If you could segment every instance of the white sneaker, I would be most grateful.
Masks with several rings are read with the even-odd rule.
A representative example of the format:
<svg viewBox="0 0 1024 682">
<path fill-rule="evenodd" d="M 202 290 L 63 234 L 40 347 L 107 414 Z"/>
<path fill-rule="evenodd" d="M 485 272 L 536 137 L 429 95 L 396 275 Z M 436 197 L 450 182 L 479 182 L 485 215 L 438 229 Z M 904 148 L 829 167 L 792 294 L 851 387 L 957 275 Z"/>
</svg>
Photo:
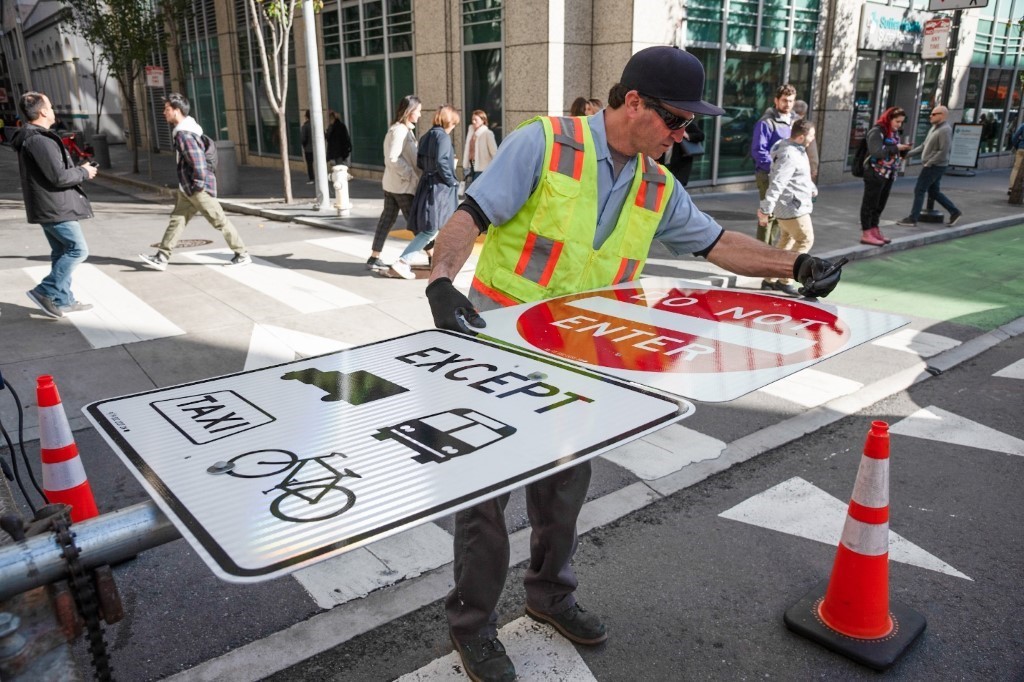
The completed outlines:
<svg viewBox="0 0 1024 682">
<path fill-rule="evenodd" d="M 408 280 L 416 279 L 416 275 L 412 271 L 411 266 L 406 262 L 401 259 L 397 259 L 390 267 L 390 271 L 402 278 Z"/>
<path fill-rule="evenodd" d="M 150 256 L 146 254 L 138 254 L 138 256 L 145 266 L 155 270 L 162 271 L 166 270 L 169 259 L 159 252 L 153 256 Z"/>
<path fill-rule="evenodd" d="M 248 265 L 252 263 L 251 257 L 246 253 L 236 253 L 234 257 L 230 261 L 227 266 L 239 267 Z"/>
</svg>

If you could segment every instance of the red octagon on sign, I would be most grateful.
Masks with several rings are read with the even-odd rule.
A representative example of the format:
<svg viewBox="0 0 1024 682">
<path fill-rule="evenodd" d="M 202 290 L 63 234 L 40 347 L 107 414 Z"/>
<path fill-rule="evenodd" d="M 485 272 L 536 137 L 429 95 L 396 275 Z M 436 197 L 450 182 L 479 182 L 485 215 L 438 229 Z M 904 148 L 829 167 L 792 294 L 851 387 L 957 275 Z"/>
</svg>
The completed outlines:
<svg viewBox="0 0 1024 682">
<path fill-rule="evenodd" d="M 601 368 L 663 373 L 705 373 L 746 372 L 818 360 L 841 349 L 850 339 L 850 329 L 836 315 L 798 300 L 722 289 L 649 289 L 639 286 L 583 293 L 542 302 L 523 312 L 517 321 L 518 334 L 533 347 L 567 359 Z"/>
</svg>

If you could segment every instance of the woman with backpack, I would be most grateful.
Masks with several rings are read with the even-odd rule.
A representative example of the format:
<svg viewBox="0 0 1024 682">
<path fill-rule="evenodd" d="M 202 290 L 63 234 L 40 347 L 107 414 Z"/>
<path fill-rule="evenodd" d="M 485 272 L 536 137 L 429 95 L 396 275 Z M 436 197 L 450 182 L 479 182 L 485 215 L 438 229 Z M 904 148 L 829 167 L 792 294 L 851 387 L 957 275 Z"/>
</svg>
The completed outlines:
<svg viewBox="0 0 1024 682">
<path fill-rule="evenodd" d="M 878 225 L 901 161 L 901 153 L 908 151 L 911 145 L 900 143 L 899 134 L 906 117 L 905 111 L 899 107 L 890 107 L 884 111 L 875 124 L 866 134 L 866 157 L 863 163 L 863 173 L 864 189 L 860 212 L 862 235 L 859 243 L 876 246 L 881 246 L 892 242 L 880 232 Z"/>
</svg>

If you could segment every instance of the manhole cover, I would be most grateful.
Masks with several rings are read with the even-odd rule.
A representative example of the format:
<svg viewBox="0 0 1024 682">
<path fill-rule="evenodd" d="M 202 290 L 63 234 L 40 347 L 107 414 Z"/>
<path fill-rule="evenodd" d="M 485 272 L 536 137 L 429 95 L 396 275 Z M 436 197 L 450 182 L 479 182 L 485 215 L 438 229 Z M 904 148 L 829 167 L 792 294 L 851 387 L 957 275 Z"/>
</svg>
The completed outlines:
<svg viewBox="0 0 1024 682">
<path fill-rule="evenodd" d="M 179 240 L 175 248 L 185 248 L 205 246 L 213 243 L 212 240 L 200 239 L 183 239 Z M 154 248 L 160 248 L 160 243 L 150 245 Z"/>
</svg>

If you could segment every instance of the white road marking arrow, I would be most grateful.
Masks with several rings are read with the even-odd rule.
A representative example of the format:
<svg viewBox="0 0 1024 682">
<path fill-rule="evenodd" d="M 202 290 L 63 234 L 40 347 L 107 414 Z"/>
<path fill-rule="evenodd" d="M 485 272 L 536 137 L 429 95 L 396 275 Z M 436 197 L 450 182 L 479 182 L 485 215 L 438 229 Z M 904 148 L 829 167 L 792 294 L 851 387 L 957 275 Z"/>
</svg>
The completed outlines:
<svg viewBox="0 0 1024 682">
<path fill-rule="evenodd" d="M 813 540 L 834 546 L 838 546 L 846 519 L 848 504 L 833 497 L 800 477 L 794 477 L 721 513 L 721 517 Z M 889 559 L 968 580 L 972 579 L 899 535 L 890 530 L 889 537 Z"/>
<path fill-rule="evenodd" d="M 1017 361 L 993 374 L 993 376 L 1014 379 L 1024 379 L 1024 359 Z"/>
<path fill-rule="evenodd" d="M 976 422 L 933 406 L 921 409 L 890 427 L 890 433 L 920 438 L 1015 455 L 1024 456 L 1024 441 Z"/>
<path fill-rule="evenodd" d="M 514 665 L 520 682 L 547 682 L 551 680 L 562 682 L 596 682 L 596 679 L 573 645 L 555 631 L 553 627 L 522 617 L 501 628 L 498 635 Z M 422 668 L 398 678 L 397 682 L 464 682 L 466 677 L 457 653 L 453 652 L 446 656 L 435 660 Z"/>
</svg>

